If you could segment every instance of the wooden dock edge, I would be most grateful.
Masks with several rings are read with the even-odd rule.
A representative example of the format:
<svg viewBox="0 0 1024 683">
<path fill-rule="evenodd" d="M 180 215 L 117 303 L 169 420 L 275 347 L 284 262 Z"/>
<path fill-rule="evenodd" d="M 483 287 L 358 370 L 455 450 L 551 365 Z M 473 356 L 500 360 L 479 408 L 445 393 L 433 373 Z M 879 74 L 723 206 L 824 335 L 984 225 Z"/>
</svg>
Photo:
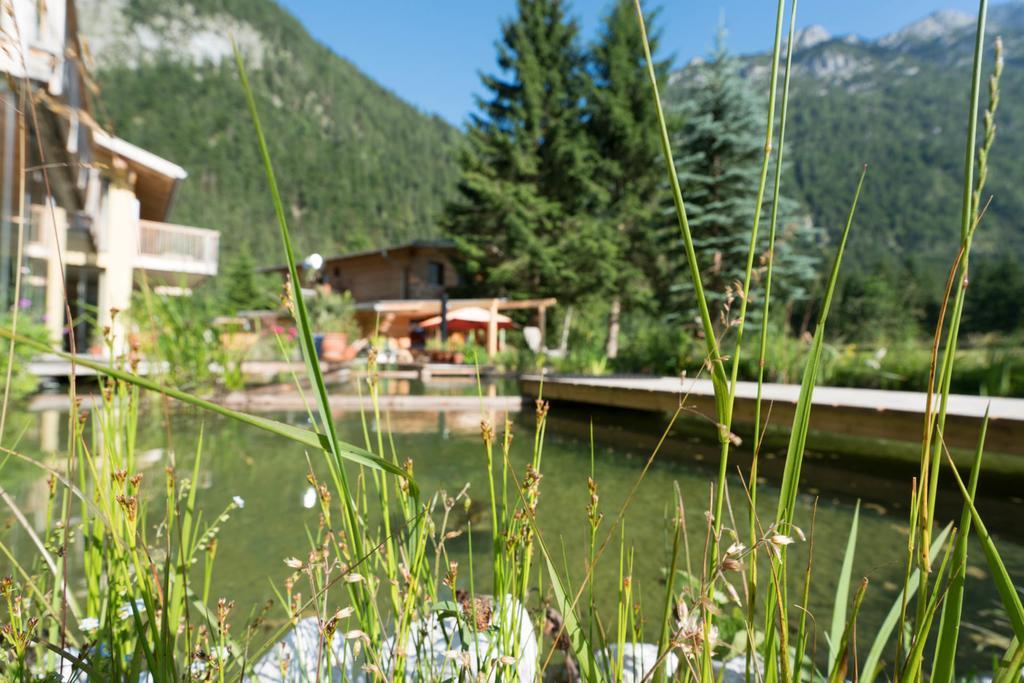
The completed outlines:
<svg viewBox="0 0 1024 683">
<path fill-rule="evenodd" d="M 923 416 L 916 412 L 814 404 L 811 417 L 811 430 L 818 435 L 844 436 L 854 440 L 884 440 L 920 445 L 923 431 Z M 672 414 L 679 406 L 681 395 L 657 390 L 547 380 L 543 385 L 543 398 L 554 403 L 561 402 Z M 1024 420 L 992 418 L 989 424 L 986 442 L 986 454 L 1024 455 Z M 951 415 L 946 420 L 946 442 L 952 450 L 975 450 L 981 425 L 981 418 Z M 686 399 L 684 409 L 688 416 L 714 425 L 715 406 L 713 396 L 691 394 Z M 763 409 L 770 412 L 770 425 L 773 429 L 788 430 L 793 421 L 796 403 L 788 401 L 776 401 L 764 404 Z M 737 397 L 734 410 L 734 423 L 738 429 L 753 424 L 755 400 Z M 521 391 L 526 398 L 535 398 L 542 392 L 539 378 L 523 377 L 520 381 Z M 836 447 L 834 438 L 830 446 Z M 1024 467 L 1024 461 L 1016 467 Z"/>
</svg>

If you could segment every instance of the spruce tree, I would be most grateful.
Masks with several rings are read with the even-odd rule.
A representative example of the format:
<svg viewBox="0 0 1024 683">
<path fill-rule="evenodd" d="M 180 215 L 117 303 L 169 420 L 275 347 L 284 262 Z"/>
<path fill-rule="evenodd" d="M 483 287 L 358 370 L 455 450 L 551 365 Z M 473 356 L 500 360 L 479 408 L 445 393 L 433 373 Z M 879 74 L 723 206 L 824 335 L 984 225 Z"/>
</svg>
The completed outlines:
<svg viewBox="0 0 1024 683">
<path fill-rule="evenodd" d="M 588 100 L 588 130 L 598 158 L 595 176 L 603 191 L 603 201 L 597 213 L 616 251 L 618 267 L 610 313 L 606 355 L 615 358 L 618 346 L 618 321 L 621 305 L 647 307 L 651 304 L 660 263 L 656 232 L 660 224 L 659 198 L 663 197 L 664 176 L 655 103 L 652 94 L 639 26 L 633 0 L 617 0 L 604 19 L 603 29 L 591 52 L 592 93 Z M 658 47 L 657 12 L 644 11 L 652 52 L 656 54 Z M 663 80 L 670 68 L 670 60 L 658 60 L 654 65 L 659 80 Z"/>
<path fill-rule="evenodd" d="M 734 320 L 740 307 L 730 308 L 742 288 L 764 148 L 764 106 L 738 71 L 738 61 L 724 48 L 724 31 L 720 31 L 710 60 L 691 69 L 692 79 L 683 86 L 685 103 L 678 113 L 681 124 L 673 140 L 674 154 L 704 287 L 716 324 L 722 329 Z M 773 297 L 788 302 L 807 295 L 807 285 L 814 279 L 819 256 L 816 244 L 820 232 L 799 214 L 798 203 L 780 196 Z M 671 262 L 665 309 L 670 318 L 691 322 L 697 314 L 686 256 L 675 222 L 665 230 Z M 769 192 L 765 199 L 757 249 L 763 266 L 766 257 L 771 199 Z M 760 290 L 755 277 L 751 294 L 754 300 L 748 308 L 748 323 L 758 323 Z"/>
<path fill-rule="evenodd" d="M 584 54 L 579 45 L 577 23 L 565 14 L 565 3 L 560 0 L 518 0 L 516 17 L 503 23 L 496 56 L 500 73 L 481 77 L 489 96 L 478 101 L 478 112 L 471 116 L 467 134 L 468 143 L 460 159 L 462 175 L 456 198 L 448 207 L 445 227 L 462 251 L 466 273 L 474 291 L 507 296 L 555 295 L 569 304 L 590 292 L 610 286 L 615 249 L 592 216 L 601 191 L 593 179 L 593 156 L 584 131 L 584 103 L 589 89 Z"/>
<path fill-rule="evenodd" d="M 275 281 L 280 282 L 278 278 L 257 273 L 254 260 L 248 248 L 243 246 L 226 264 L 218 280 L 222 310 L 232 315 L 243 310 L 258 310 L 275 306 L 279 293 Z"/>
</svg>

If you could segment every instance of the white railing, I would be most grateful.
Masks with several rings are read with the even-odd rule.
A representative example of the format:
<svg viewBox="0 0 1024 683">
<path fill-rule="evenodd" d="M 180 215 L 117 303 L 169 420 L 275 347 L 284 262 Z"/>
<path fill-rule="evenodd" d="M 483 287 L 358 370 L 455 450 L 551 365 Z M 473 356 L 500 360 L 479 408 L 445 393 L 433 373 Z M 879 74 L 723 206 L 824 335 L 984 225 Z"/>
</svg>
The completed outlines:
<svg viewBox="0 0 1024 683">
<path fill-rule="evenodd" d="M 139 266 L 149 269 L 186 272 L 213 275 L 217 273 L 219 242 L 219 231 L 145 220 L 139 220 Z"/>
<path fill-rule="evenodd" d="M 47 235 L 46 229 L 50 224 L 49 207 L 43 205 L 31 204 L 29 212 L 29 222 L 26 237 L 27 244 L 46 245 L 52 241 L 52 235 Z"/>
</svg>

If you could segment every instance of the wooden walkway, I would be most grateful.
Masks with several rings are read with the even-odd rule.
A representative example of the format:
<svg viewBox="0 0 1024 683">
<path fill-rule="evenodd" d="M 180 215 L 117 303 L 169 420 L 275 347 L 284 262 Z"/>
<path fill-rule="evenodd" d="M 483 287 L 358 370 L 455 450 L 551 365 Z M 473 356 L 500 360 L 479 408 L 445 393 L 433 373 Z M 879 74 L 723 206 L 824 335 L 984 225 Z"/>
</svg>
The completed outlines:
<svg viewBox="0 0 1024 683">
<path fill-rule="evenodd" d="M 482 412 L 520 412 L 524 400 L 518 395 L 493 396 L 459 395 L 402 395 L 392 394 L 379 396 L 378 405 L 382 411 L 399 413 L 416 412 L 463 412 L 478 415 Z M 232 409 L 253 412 L 304 411 L 309 407 L 315 408 L 315 397 L 307 392 L 305 400 L 295 391 L 282 392 L 234 392 L 217 397 L 216 402 Z M 330 394 L 329 400 L 332 410 L 340 413 L 351 411 L 372 411 L 373 405 L 369 396 Z M 66 393 L 41 393 L 29 398 L 29 411 L 68 410 L 70 402 Z M 82 407 L 94 407 L 100 405 L 100 397 L 95 394 L 83 394 L 78 397 Z"/>
<path fill-rule="evenodd" d="M 521 380 L 522 393 L 528 397 L 537 397 L 542 391 L 544 399 L 619 408 L 673 413 L 683 400 L 686 411 L 714 419 L 713 387 L 710 380 L 663 377 L 583 377 L 549 376 L 543 378 L 543 390 L 540 375 L 526 375 Z M 919 442 L 922 436 L 926 393 L 833 387 L 817 387 L 814 391 L 811 428 L 820 432 L 849 436 Z M 948 402 L 945 439 L 951 447 L 975 449 L 985 408 L 990 406 L 990 420 L 985 450 L 1010 454 L 1024 454 L 1024 399 L 951 395 Z M 790 428 L 800 389 L 799 385 L 765 384 L 763 388 L 763 411 L 770 411 L 770 424 L 778 428 Z M 757 385 L 752 382 L 738 382 L 734 418 L 737 424 L 753 424 Z"/>
</svg>

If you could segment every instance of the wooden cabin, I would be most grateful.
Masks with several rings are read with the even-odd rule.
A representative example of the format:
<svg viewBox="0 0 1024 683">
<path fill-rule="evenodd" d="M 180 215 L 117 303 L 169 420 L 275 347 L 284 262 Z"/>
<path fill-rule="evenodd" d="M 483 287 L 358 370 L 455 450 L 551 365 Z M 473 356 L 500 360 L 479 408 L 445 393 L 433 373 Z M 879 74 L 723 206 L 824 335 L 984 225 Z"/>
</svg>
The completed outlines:
<svg viewBox="0 0 1024 683">
<path fill-rule="evenodd" d="M 331 286 L 334 291 L 349 291 L 357 303 L 381 300 L 440 299 L 446 290 L 450 290 L 459 284 L 459 275 L 454 264 L 458 250 L 450 240 L 423 240 L 388 248 L 354 253 L 325 259 L 319 280 Z"/>
<path fill-rule="evenodd" d="M 436 330 L 425 332 L 418 323 L 441 312 L 443 298 L 461 285 L 457 264 L 459 255 L 455 244 L 448 240 L 419 240 L 396 246 L 326 258 L 317 273 L 303 272 L 304 264 L 298 264 L 304 288 L 316 283 L 327 284 L 335 291 L 349 291 L 356 303 L 357 318 L 364 336 L 368 337 L 376 333 L 391 340 L 391 344 L 400 350 L 423 346 L 427 335 L 437 334 Z M 556 303 L 554 299 L 512 300 L 501 298 L 448 299 L 443 308 L 449 312 L 464 308 L 483 308 L 493 313 L 494 324 L 487 323 L 483 327 L 488 351 L 493 354 L 499 349 L 499 328 L 497 311 L 505 310 L 536 309 L 536 323 L 543 335 L 546 309 Z M 284 275 L 287 270 L 283 265 L 267 269 Z"/>
</svg>

